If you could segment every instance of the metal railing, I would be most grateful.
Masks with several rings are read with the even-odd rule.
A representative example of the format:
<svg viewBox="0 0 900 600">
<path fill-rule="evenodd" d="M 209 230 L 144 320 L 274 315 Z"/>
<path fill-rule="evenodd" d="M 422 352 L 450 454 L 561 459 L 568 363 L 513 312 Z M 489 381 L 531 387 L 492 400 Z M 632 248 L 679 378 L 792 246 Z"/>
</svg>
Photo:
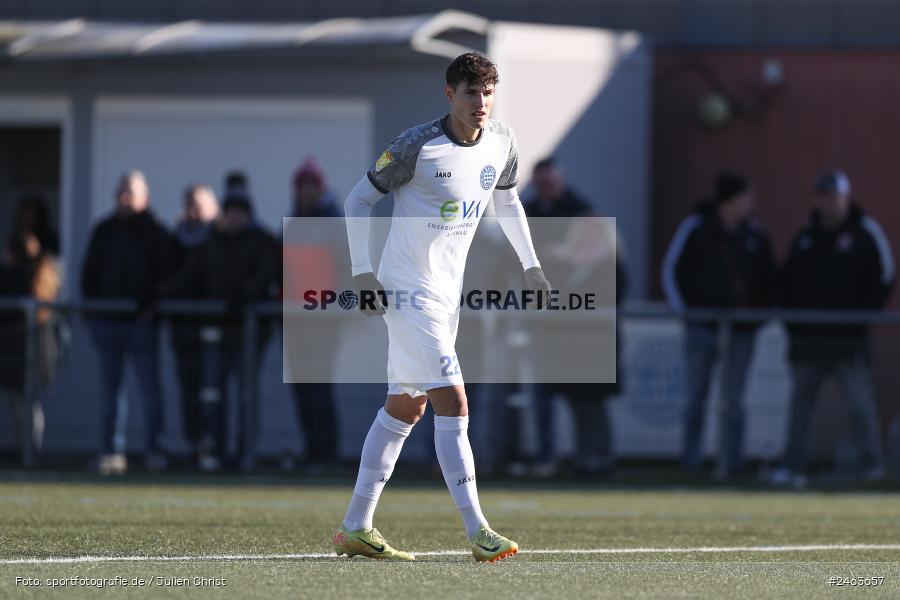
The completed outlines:
<svg viewBox="0 0 900 600">
<path fill-rule="evenodd" d="M 693 310 L 674 312 L 660 305 L 650 304 L 631 304 L 616 312 L 619 319 L 703 322 L 717 324 L 726 344 L 732 325 L 742 323 L 761 323 L 775 321 L 785 324 L 860 325 L 900 325 L 900 311 L 797 310 L 793 309 L 739 310 Z M 34 459 L 32 432 L 32 408 L 39 394 L 37 321 L 38 311 L 48 309 L 70 318 L 87 315 L 134 315 L 139 308 L 136 302 L 124 300 L 90 300 L 46 303 L 29 298 L 0 298 L 0 314 L 21 314 L 24 331 L 22 394 L 24 409 L 22 413 L 22 461 L 25 466 L 33 465 Z M 242 368 L 250 370 L 239 379 L 243 384 L 239 392 L 241 409 L 247 422 L 252 422 L 254 409 L 258 404 L 255 367 L 257 361 L 255 340 L 263 319 L 281 318 L 284 310 L 283 304 L 276 302 L 265 302 L 245 305 L 241 315 L 242 338 L 244 342 Z M 153 314 L 163 317 L 190 316 L 206 318 L 222 317 L 228 313 L 226 302 L 166 300 L 153 305 Z M 493 313 L 491 318 L 542 319 L 546 314 L 531 312 L 518 312 L 507 314 Z M 608 319 L 614 316 L 610 310 L 596 314 L 584 313 L 584 319 Z M 478 318 L 479 312 L 469 312 Z"/>
</svg>

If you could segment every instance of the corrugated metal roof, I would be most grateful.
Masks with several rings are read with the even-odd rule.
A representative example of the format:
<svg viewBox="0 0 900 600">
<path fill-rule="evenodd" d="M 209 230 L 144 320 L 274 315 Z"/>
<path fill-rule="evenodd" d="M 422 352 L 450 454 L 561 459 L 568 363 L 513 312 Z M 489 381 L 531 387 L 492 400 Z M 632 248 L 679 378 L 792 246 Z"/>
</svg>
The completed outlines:
<svg viewBox="0 0 900 600">
<path fill-rule="evenodd" d="M 194 20 L 162 25 L 150 25 L 143 23 L 115 23 L 74 19 L 63 21 L 0 21 L 0 55 L 6 63 L 47 62 L 106 59 L 120 59 L 276 50 L 281 51 L 336 47 L 398 47 L 440 56 L 454 56 L 471 49 L 439 37 L 452 32 L 460 32 L 482 36 L 487 32 L 488 21 L 475 15 L 452 10 L 430 15 L 367 19 L 345 18 L 287 24 L 243 23 L 213 23 Z"/>
</svg>

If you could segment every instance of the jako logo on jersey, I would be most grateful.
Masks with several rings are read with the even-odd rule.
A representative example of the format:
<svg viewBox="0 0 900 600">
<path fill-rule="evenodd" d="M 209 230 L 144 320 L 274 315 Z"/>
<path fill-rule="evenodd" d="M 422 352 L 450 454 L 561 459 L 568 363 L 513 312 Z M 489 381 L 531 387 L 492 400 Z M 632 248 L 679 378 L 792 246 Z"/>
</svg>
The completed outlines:
<svg viewBox="0 0 900 600">
<path fill-rule="evenodd" d="M 470 202 L 465 201 L 460 204 L 457 200 L 448 200 L 443 203 L 440 208 L 440 215 L 442 219 L 449 222 L 455 220 L 462 211 L 463 219 L 467 219 L 480 216 L 480 201 Z"/>
<path fill-rule="evenodd" d="M 442 171 L 438 170 L 435 175 L 435 178 L 451 178 L 451 172 L 449 171 Z"/>
<path fill-rule="evenodd" d="M 475 476 L 474 474 L 472 475 L 468 475 L 461 479 L 458 479 L 456 486 L 457 484 L 457 486 L 476 481 L 475 480 Z"/>
<path fill-rule="evenodd" d="M 480 183 L 482 188 L 486 190 L 490 189 L 494 182 L 496 178 L 496 172 L 495 168 L 491 165 L 486 165 L 482 170 L 480 174 Z"/>
</svg>

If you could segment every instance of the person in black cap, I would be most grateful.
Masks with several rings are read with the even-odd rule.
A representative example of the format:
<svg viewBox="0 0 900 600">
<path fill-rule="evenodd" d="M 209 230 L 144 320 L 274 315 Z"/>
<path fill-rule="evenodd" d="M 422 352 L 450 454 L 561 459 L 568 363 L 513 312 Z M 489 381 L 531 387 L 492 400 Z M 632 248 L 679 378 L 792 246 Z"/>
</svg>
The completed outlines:
<svg viewBox="0 0 900 600">
<path fill-rule="evenodd" d="M 692 308 L 721 309 L 758 308 L 771 306 L 775 300 L 777 272 L 768 235 L 752 214 L 754 196 L 750 184 L 742 175 L 723 171 L 716 178 L 714 199 L 698 202 L 694 212 L 680 224 L 670 244 L 662 265 L 662 285 L 669 304 L 677 313 Z M 725 478 L 738 474 L 743 467 L 743 444 L 744 418 L 742 400 L 747 373 L 752 354 L 757 323 L 738 323 L 728 329 L 727 347 L 720 349 L 716 322 L 686 320 L 687 402 L 684 411 L 682 461 L 686 470 L 698 471 L 702 464 L 702 432 L 712 369 L 718 356 L 723 360 L 717 476 Z"/>
<path fill-rule="evenodd" d="M 829 170 L 816 181 L 814 206 L 808 222 L 795 237 L 782 273 L 783 304 L 790 308 L 845 310 L 873 310 L 885 307 L 894 282 L 894 260 L 889 242 L 878 223 L 851 199 L 851 186 L 847 175 L 839 170 Z M 849 405 L 855 435 L 861 451 L 860 473 L 865 480 L 877 480 L 883 477 L 882 452 L 869 359 L 869 330 L 865 324 L 789 324 L 791 363 L 794 377 L 788 435 L 783 467 L 773 472 L 772 483 L 805 486 L 808 463 L 807 442 L 818 392 L 829 375 L 835 375 Z"/>
</svg>

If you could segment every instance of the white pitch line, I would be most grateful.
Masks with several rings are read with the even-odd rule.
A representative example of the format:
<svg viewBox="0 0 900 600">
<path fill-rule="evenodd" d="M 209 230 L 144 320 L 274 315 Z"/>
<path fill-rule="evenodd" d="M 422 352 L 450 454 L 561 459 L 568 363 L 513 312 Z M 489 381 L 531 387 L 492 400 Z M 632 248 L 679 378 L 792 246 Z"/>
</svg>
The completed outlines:
<svg viewBox="0 0 900 600">
<path fill-rule="evenodd" d="M 621 548 L 569 549 L 532 549 L 520 550 L 520 554 L 568 555 L 657 554 L 726 553 L 772 553 L 834 551 L 900 551 L 900 544 L 839 544 L 835 545 L 797 545 L 789 546 L 781 545 L 734 547 L 643 547 Z M 246 554 L 224 555 L 168 556 L 91 556 L 42 558 L 0 559 L 0 564 L 6 565 L 19 564 L 67 564 L 115 562 L 159 562 L 228 561 L 338 559 L 334 553 L 298 553 L 296 554 L 268 554 L 252 555 Z M 415 556 L 431 557 L 468 555 L 471 551 L 463 550 L 441 550 L 433 551 L 413 552 Z"/>
</svg>

